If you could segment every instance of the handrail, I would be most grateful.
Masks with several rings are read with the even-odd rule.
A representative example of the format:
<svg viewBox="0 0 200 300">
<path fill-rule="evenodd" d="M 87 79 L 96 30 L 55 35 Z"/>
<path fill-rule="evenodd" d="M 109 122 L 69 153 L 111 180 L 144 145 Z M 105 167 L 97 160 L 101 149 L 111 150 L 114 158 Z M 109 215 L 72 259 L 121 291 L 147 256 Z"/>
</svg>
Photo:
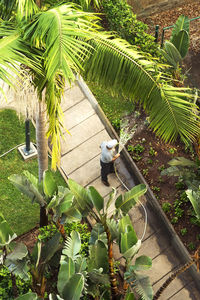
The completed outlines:
<svg viewBox="0 0 200 300">
<path fill-rule="evenodd" d="M 170 26 L 165 27 L 162 29 L 161 44 L 161 48 L 163 47 L 164 39 L 165 31 L 169 29 L 174 27 L 174 25 L 172 25 Z M 159 25 L 156 25 L 155 28 L 155 42 L 158 42 L 158 35 L 159 29 Z M 190 19 L 189 20 L 190 22 L 196 20 L 196 19 L 200 19 L 200 16 Z"/>
</svg>

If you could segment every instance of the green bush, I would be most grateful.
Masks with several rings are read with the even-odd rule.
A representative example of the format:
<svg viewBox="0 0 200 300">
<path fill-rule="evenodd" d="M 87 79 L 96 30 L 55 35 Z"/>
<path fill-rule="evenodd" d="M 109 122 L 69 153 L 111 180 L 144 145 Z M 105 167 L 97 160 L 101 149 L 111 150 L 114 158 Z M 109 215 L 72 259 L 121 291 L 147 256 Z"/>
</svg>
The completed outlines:
<svg viewBox="0 0 200 300">
<path fill-rule="evenodd" d="M 75 230 L 75 231 L 79 232 L 81 239 L 81 251 L 80 253 L 86 256 L 88 255 L 88 243 L 91 235 L 87 224 L 75 223 L 76 222 L 72 223 L 68 223 L 64 225 L 64 228 L 67 236 L 70 236 L 71 231 Z M 54 224 L 49 224 L 51 225 L 45 226 L 39 229 L 39 233 L 38 238 L 40 241 L 45 242 L 51 238 L 58 230 Z"/>
<path fill-rule="evenodd" d="M 126 0 L 102 0 L 103 11 L 109 24 L 109 30 L 117 32 L 120 37 L 128 41 L 130 44 L 135 45 L 143 51 L 157 57 L 160 56 L 158 49 L 158 45 L 154 42 L 155 38 L 146 32 L 148 30 L 148 26 L 142 22 L 137 20 L 135 14 L 133 14 L 131 7 L 127 4 Z"/>
<path fill-rule="evenodd" d="M 162 208 L 165 213 L 166 213 L 170 212 L 171 208 L 171 204 L 169 202 L 165 202 L 162 204 Z"/>
<path fill-rule="evenodd" d="M 7 267 L 4 266 L 2 264 L 0 267 L 0 299 L 5 299 L 9 300 L 14 299 L 13 289 L 12 284 L 11 274 L 7 268 Z M 16 282 L 17 290 L 19 295 L 22 295 L 32 290 L 30 288 L 31 284 L 31 281 L 25 281 L 21 280 L 17 275 L 16 278 Z"/>
</svg>

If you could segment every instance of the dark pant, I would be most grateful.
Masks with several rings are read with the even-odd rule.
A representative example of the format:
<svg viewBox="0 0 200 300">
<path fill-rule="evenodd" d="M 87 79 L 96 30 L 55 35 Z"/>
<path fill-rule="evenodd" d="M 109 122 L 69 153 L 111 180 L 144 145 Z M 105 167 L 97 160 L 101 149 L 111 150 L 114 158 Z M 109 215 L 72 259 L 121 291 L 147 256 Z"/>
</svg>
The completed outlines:
<svg viewBox="0 0 200 300">
<path fill-rule="evenodd" d="M 102 180 L 107 182 L 108 180 L 107 175 L 111 173 L 114 173 L 114 164 L 113 162 L 107 163 L 105 163 L 100 160 L 101 170 L 101 178 Z"/>
</svg>

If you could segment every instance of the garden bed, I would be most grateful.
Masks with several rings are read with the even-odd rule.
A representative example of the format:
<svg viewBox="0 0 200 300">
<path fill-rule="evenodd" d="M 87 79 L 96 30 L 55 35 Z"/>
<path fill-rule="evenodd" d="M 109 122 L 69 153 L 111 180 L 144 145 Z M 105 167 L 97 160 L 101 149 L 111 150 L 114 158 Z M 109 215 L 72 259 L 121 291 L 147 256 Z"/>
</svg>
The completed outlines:
<svg viewBox="0 0 200 300">
<path fill-rule="evenodd" d="M 190 150 L 186 150 L 184 144 L 177 142 L 172 144 L 166 143 L 159 139 L 146 124 L 146 117 L 144 113 L 137 118 L 137 123 L 139 125 L 132 139 L 128 142 L 127 149 L 133 160 L 149 185 L 163 210 L 166 214 L 169 220 L 173 225 L 176 232 L 191 255 L 200 243 L 200 226 L 193 224 L 193 210 L 190 202 L 185 193 L 186 186 L 182 182 L 178 182 L 178 177 L 161 176 L 161 171 L 169 167 L 168 162 L 175 157 L 184 157 L 188 159 L 194 159 L 194 154 Z M 135 114 L 133 114 L 128 117 L 130 120 L 130 124 L 133 122 Z"/>
</svg>

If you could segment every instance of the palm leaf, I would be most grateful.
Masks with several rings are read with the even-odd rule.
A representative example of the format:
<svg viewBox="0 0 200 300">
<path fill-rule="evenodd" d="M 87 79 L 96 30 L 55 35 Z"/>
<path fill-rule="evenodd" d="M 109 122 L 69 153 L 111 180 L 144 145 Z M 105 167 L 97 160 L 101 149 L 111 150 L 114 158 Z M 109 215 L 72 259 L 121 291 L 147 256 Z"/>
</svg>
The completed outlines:
<svg viewBox="0 0 200 300">
<path fill-rule="evenodd" d="M 86 19 L 89 18 L 97 19 L 91 14 L 79 11 L 72 5 L 62 5 L 36 15 L 33 23 L 25 29 L 25 37 L 30 39 L 33 46 L 42 47 L 45 45 L 45 51 L 44 55 L 46 72 L 47 79 L 50 81 L 54 79 L 58 71 L 62 71 L 64 78 L 69 82 L 76 79 L 75 78 L 74 72 L 78 72 L 82 67 L 82 61 L 86 54 L 85 53 L 86 49 L 91 48 L 83 39 L 87 40 L 94 30 L 94 24 Z"/>
<path fill-rule="evenodd" d="M 121 93 L 132 99 L 141 103 L 150 116 L 150 125 L 156 133 L 166 141 L 171 141 L 176 139 L 180 135 L 181 139 L 186 143 L 190 140 L 194 140 L 199 133 L 199 117 L 196 116 L 193 111 L 197 106 L 189 101 L 194 97 L 186 91 L 188 90 L 181 89 L 158 82 L 150 70 L 155 68 L 155 62 L 150 62 L 146 60 L 132 47 L 127 43 L 118 39 L 110 39 L 102 35 L 101 38 L 91 41 L 94 51 L 85 62 L 84 65 L 88 80 L 95 81 L 106 88 L 111 90 L 114 95 Z M 143 63 L 140 62 L 142 58 Z"/>
<path fill-rule="evenodd" d="M 16 0 L 17 12 L 17 18 L 20 22 L 24 17 L 26 21 L 27 20 L 31 18 L 32 16 L 38 12 L 39 8 L 36 4 L 34 0 Z"/>
</svg>

